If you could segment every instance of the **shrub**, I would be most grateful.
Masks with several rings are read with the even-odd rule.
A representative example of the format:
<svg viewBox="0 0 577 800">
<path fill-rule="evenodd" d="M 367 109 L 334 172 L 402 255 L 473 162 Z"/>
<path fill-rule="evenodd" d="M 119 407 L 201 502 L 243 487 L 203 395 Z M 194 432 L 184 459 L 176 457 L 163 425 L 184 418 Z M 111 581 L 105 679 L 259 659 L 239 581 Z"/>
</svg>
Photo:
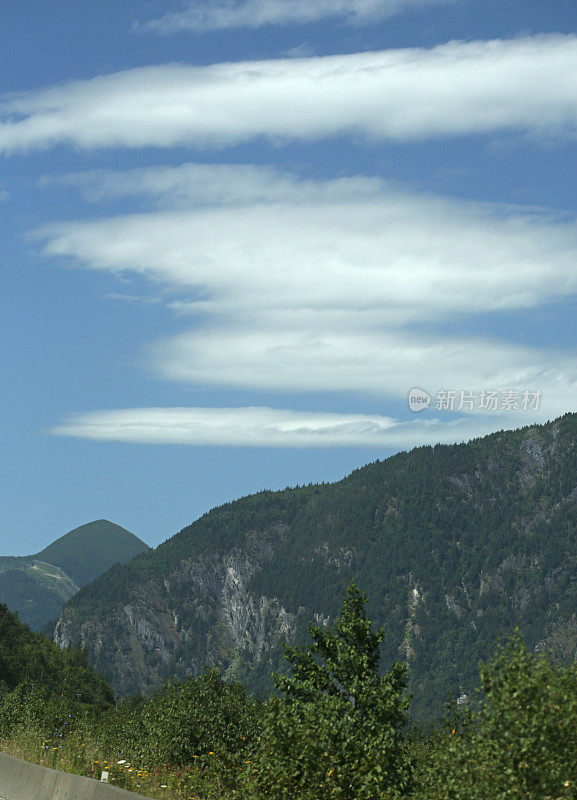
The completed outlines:
<svg viewBox="0 0 577 800">
<path fill-rule="evenodd" d="M 483 695 L 479 712 L 458 715 L 436 740 L 422 774 L 423 797 L 448 800 L 539 800 L 573 798 L 577 797 L 577 672 L 575 666 L 565 667 L 555 664 L 545 655 L 534 655 L 528 652 L 520 638 L 515 637 L 499 649 L 494 659 L 480 668 Z"/>
<path fill-rule="evenodd" d="M 206 669 L 199 678 L 190 678 L 184 683 L 170 682 L 158 696 L 144 704 L 136 716 L 142 728 L 138 737 L 141 741 L 138 759 L 149 766 L 170 764 L 182 766 L 197 760 L 208 769 L 217 759 L 223 770 L 233 775 L 243 761 L 245 752 L 256 736 L 256 727 L 259 711 L 259 703 L 247 697 L 246 690 L 238 683 L 224 681 L 217 669 Z"/>
</svg>

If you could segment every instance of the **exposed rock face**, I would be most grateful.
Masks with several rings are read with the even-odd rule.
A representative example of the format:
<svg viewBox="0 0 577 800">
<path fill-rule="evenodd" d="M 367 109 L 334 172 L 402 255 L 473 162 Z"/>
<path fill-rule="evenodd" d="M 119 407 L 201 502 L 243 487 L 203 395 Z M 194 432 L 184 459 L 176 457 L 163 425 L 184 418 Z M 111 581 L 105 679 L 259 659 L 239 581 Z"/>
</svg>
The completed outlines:
<svg viewBox="0 0 577 800">
<path fill-rule="evenodd" d="M 416 614 L 419 603 L 425 601 L 424 593 L 422 587 L 415 583 L 412 574 L 409 577 L 408 608 L 408 616 L 402 641 L 399 650 L 405 661 L 410 662 L 415 656 L 414 641 L 420 632 L 419 626 L 416 622 Z"/>
<path fill-rule="evenodd" d="M 90 660 L 105 671 L 116 691 L 149 694 L 169 675 L 198 674 L 207 663 L 217 665 L 228 675 L 234 675 L 240 651 L 249 665 L 258 662 L 268 650 L 280 641 L 289 641 L 295 629 L 295 615 L 288 613 L 276 599 L 264 596 L 254 597 L 247 589 L 248 583 L 264 562 L 272 557 L 282 541 L 287 526 L 277 525 L 257 536 L 253 536 L 245 549 L 238 548 L 217 558 L 207 556 L 194 560 L 182 560 L 177 569 L 162 581 L 152 580 L 141 586 L 128 604 L 116 609 L 102 622 L 92 618 L 80 622 L 73 608 L 65 608 L 55 628 L 54 640 L 60 647 L 81 646 L 87 650 Z"/>
<path fill-rule="evenodd" d="M 464 613 L 464 609 L 457 603 L 452 595 L 447 594 L 445 597 L 445 601 L 448 609 L 456 615 L 457 619 L 461 619 Z"/>
</svg>

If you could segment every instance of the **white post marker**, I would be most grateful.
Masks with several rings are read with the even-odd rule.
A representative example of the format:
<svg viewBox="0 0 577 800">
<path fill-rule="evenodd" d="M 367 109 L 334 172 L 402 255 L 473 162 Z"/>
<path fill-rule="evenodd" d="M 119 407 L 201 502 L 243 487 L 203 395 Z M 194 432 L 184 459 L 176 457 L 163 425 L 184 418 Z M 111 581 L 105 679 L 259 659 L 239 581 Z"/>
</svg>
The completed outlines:
<svg viewBox="0 0 577 800">
<path fill-rule="evenodd" d="M 109 772 L 107 771 L 102 771 L 101 776 L 101 782 L 105 782 L 108 783 L 109 781 Z"/>
</svg>

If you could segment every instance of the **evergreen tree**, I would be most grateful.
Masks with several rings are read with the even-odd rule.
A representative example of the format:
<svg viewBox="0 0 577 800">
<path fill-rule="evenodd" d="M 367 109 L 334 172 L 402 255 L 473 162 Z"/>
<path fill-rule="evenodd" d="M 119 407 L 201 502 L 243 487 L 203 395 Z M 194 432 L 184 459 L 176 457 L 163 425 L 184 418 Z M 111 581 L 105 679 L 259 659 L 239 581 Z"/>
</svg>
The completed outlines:
<svg viewBox="0 0 577 800">
<path fill-rule="evenodd" d="M 312 644 L 309 648 L 286 647 L 285 654 L 291 666 L 290 675 L 275 675 L 275 683 L 282 695 L 267 703 L 260 743 L 255 755 L 251 773 L 256 791 L 263 798 L 340 798 L 344 800 L 368 800 L 377 797 L 397 798 L 409 790 L 410 768 L 403 756 L 403 730 L 409 700 L 405 693 L 406 668 L 396 663 L 384 677 L 378 674 L 379 648 L 383 631 L 372 632 L 371 623 L 366 614 L 366 596 L 351 582 L 346 592 L 341 612 L 332 629 L 324 626 L 309 626 Z"/>
</svg>

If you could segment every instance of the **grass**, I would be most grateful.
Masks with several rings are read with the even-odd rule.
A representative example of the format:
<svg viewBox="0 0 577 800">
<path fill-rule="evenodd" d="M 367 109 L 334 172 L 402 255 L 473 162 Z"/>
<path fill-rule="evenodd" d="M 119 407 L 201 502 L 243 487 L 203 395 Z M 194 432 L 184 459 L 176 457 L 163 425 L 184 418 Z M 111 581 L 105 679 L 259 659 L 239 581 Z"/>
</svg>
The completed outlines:
<svg viewBox="0 0 577 800">
<path fill-rule="evenodd" d="M 8 754 L 42 766 L 99 780 L 103 771 L 108 771 L 110 784 L 159 800 L 221 800 L 228 799 L 251 800 L 238 789 L 231 789 L 222 783 L 220 770 L 215 754 L 213 765 L 205 757 L 182 767 L 167 765 L 150 768 L 138 764 L 122 753 L 104 754 L 91 742 L 85 739 L 80 740 L 74 735 L 58 744 L 44 741 L 35 731 L 20 731 L 16 737 L 9 740 L 0 738 L 0 750 Z"/>
</svg>

